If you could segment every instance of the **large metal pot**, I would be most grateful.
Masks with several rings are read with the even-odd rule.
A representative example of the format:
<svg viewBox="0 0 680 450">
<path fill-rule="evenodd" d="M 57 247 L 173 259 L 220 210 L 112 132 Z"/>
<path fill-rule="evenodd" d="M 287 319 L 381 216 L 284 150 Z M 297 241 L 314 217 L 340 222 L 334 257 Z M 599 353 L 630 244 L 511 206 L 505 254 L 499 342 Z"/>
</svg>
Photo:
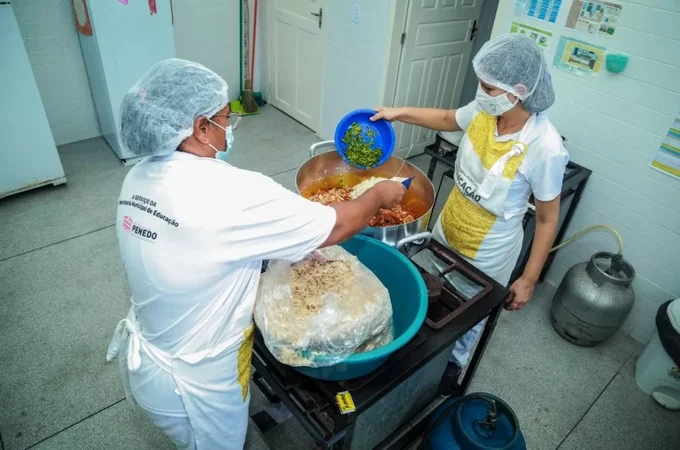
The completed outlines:
<svg viewBox="0 0 680 450">
<path fill-rule="evenodd" d="M 434 188 L 430 180 L 422 171 L 412 164 L 394 156 L 389 158 L 384 164 L 377 168 L 369 170 L 358 169 L 347 165 L 335 151 L 317 154 L 320 149 L 334 147 L 334 141 L 324 141 L 310 146 L 310 159 L 301 165 L 296 174 L 296 185 L 299 194 L 307 188 L 316 183 L 333 176 L 346 173 L 360 173 L 372 176 L 394 177 L 399 170 L 398 177 L 414 177 L 410 189 L 424 201 L 428 211 L 414 221 L 404 224 L 387 227 L 366 227 L 361 234 L 375 238 L 389 245 L 396 246 L 401 241 L 405 242 L 427 231 L 427 227 L 433 208 L 435 196 Z"/>
</svg>

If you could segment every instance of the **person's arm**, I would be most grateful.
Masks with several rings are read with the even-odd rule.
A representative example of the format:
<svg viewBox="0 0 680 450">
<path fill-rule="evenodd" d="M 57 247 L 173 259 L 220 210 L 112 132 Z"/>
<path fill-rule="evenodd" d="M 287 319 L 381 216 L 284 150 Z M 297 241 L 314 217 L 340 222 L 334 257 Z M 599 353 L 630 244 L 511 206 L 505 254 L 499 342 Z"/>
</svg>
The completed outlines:
<svg viewBox="0 0 680 450">
<path fill-rule="evenodd" d="M 379 208 L 391 208 L 399 202 L 406 191 L 400 183 L 389 181 L 379 183 L 357 199 L 335 207 L 331 207 L 312 202 L 284 188 L 270 178 L 259 174 L 243 171 L 235 172 L 233 185 L 220 186 L 224 192 L 234 192 L 240 188 L 238 200 L 240 204 L 218 209 L 214 222 L 225 223 L 219 230 L 215 245 L 216 257 L 228 261 L 279 259 L 293 262 L 298 261 L 322 246 L 330 246 L 346 240 L 366 227 Z"/>
<path fill-rule="evenodd" d="M 328 237 L 321 247 L 326 247 L 338 244 L 345 241 L 358 233 L 367 226 L 369 222 L 376 214 L 380 208 L 390 209 L 400 202 L 405 192 L 405 188 L 401 183 L 389 181 L 379 183 L 354 200 L 332 205 L 336 212 L 336 223 Z"/>
<path fill-rule="evenodd" d="M 460 131 L 461 127 L 458 123 L 456 117 L 457 109 L 449 110 L 433 108 L 399 107 L 397 108 L 377 108 L 378 113 L 371 117 L 372 121 L 383 119 L 390 121 L 398 121 L 423 127 L 438 131 Z"/>
<path fill-rule="evenodd" d="M 543 201 L 535 200 L 536 210 L 536 229 L 529 259 L 522 275 L 512 285 L 510 289 L 510 295 L 508 299 L 508 310 L 517 310 L 522 308 L 530 299 L 533 293 L 534 287 L 539 278 L 550 250 L 553 245 L 557 231 L 559 219 L 560 203 L 560 195 L 550 201 Z"/>
</svg>

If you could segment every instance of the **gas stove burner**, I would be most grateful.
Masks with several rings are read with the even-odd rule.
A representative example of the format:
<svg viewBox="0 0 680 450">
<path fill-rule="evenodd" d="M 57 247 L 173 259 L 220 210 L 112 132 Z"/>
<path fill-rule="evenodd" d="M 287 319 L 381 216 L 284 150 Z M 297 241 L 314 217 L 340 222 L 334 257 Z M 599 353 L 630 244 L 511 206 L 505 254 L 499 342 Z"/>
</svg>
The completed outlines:
<svg viewBox="0 0 680 450">
<path fill-rule="evenodd" d="M 430 252 L 430 257 L 437 260 L 436 264 L 430 264 L 430 270 L 435 267 L 437 274 L 430 273 L 427 269 L 421 266 L 423 260 L 415 257 L 411 260 L 420 271 L 428 291 L 428 309 L 425 324 L 434 329 L 440 329 L 449 323 L 466 309 L 492 290 L 491 285 L 482 277 L 468 268 L 469 267 L 459 255 L 451 249 L 432 239 L 419 253 Z M 467 298 L 458 291 L 445 277 L 454 273 L 479 287 L 479 291 L 471 298 Z"/>
</svg>

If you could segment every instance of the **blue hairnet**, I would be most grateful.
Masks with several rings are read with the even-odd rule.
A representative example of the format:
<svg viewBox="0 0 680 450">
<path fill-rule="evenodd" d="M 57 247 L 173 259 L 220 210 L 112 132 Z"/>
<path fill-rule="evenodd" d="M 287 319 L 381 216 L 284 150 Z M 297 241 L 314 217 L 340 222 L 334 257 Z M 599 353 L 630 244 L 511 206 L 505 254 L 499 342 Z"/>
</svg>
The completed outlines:
<svg viewBox="0 0 680 450">
<path fill-rule="evenodd" d="M 125 96 L 121 105 L 121 133 L 123 142 L 130 151 L 141 156 L 153 155 L 158 156 L 170 154 L 176 150 L 181 142 L 193 134 L 193 122 L 200 116 L 211 117 L 228 104 L 228 86 L 220 76 L 200 64 L 180 59 L 167 59 L 152 66 L 129 91 Z"/>
<path fill-rule="evenodd" d="M 539 47 L 533 40 L 520 34 L 505 34 L 485 43 L 473 60 L 473 67 L 478 78 L 483 82 L 511 93 L 520 99 L 525 109 L 533 113 L 541 112 L 547 109 L 554 103 L 555 97 L 547 64 Z"/>
</svg>

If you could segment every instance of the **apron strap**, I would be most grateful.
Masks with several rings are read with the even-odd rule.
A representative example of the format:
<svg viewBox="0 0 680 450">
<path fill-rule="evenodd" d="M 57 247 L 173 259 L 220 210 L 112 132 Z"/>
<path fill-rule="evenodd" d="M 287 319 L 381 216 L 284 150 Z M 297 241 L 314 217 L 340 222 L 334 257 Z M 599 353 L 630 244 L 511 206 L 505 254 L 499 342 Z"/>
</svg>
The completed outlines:
<svg viewBox="0 0 680 450">
<path fill-rule="evenodd" d="M 127 368 L 132 372 L 138 371 L 141 365 L 141 358 L 140 351 L 143 350 L 152 360 L 157 365 L 166 372 L 171 373 L 171 356 L 166 352 L 149 343 L 143 335 L 141 331 L 141 327 L 137 321 L 133 309 L 131 308 L 127 317 L 121 320 L 117 325 L 111 342 L 107 352 L 107 360 L 110 361 L 119 356 L 120 350 L 123 344 L 127 341 Z"/>
<path fill-rule="evenodd" d="M 520 133 L 518 138 L 518 142 L 513 145 L 510 150 L 498 159 L 492 166 L 477 191 L 477 193 L 483 200 L 487 200 L 491 197 L 501 178 L 506 164 L 510 158 L 521 155 L 528 147 L 531 134 L 538 121 L 542 125 L 545 116 L 540 114 L 532 114 Z"/>
<path fill-rule="evenodd" d="M 506 153 L 497 160 L 489 170 L 478 190 L 477 193 L 483 200 L 488 200 L 491 195 L 494 191 L 503 174 L 504 169 L 507 162 L 512 157 L 521 155 L 524 151 L 524 145 L 517 143 L 512 146 L 511 150 Z"/>
</svg>

